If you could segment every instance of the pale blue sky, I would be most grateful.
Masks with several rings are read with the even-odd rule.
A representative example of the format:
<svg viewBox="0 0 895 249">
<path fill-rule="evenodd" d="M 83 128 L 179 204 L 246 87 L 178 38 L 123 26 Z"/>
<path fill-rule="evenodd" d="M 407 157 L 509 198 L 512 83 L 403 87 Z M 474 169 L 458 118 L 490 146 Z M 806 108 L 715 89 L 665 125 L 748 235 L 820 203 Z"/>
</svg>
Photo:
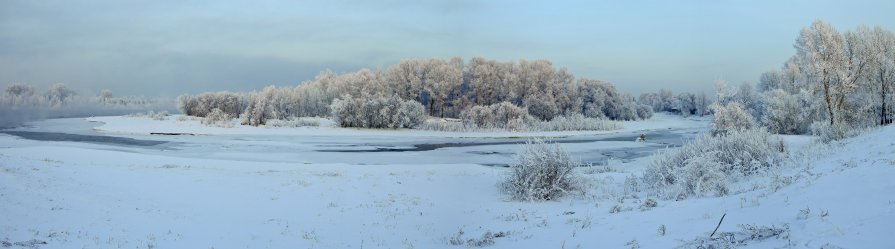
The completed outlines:
<svg viewBox="0 0 895 249">
<path fill-rule="evenodd" d="M 402 58 L 465 57 L 481 56 L 500 60 L 547 59 L 579 76 L 611 81 L 623 90 L 637 93 L 665 88 L 693 91 L 710 90 L 715 80 L 722 79 L 732 82 L 756 81 L 762 72 L 776 68 L 795 52 L 792 45 L 800 29 L 816 19 L 825 19 L 843 32 L 863 24 L 895 30 L 895 1 L 577 1 L 563 2 L 541 1 L 246 1 L 67 1 L 13 0 L 0 3 L 0 84 L 19 82 L 45 86 L 59 81 L 78 89 L 110 89 L 119 94 L 166 95 L 214 90 L 244 91 L 270 85 L 295 85 L 328 68 L 338 72 L 354 71 L 363 67 L 380 68 L 396 63 Z"/>
</svg>

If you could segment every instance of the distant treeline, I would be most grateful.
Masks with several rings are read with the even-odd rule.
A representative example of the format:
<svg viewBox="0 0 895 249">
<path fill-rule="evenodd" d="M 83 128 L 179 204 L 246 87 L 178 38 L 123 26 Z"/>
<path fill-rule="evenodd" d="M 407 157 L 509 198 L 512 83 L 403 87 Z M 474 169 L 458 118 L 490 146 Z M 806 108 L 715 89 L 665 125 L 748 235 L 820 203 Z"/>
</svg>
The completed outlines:
<svg viewBox="0 0 895 249">
<path fill-rule="evenodd" d="M 24 122 L 46 118 L 73 117 L 79 117 L 101 115 L 121 115 L 136 112 L 143 112 L 153 110 L 166 110 L 173 109 L 170 99 L 164 100 L 132 96 L 114 96 L 110 90 L 103 90 L 97 94 L 80 94 L 61 83 L 52 85 L 48 89 L 41 91 L 30 85 L 14 83 L 7 85 L 0 97 L 0 127 L 8 127 L 20 125 Z"/>
<path fill-rule="evenodd" d="M 522 108 L 533 118 L 546 121 L 558 116 L 583 115 L 588 118 L 620 120 L 636 120 L 650 117 L 653 111 L 649 106 L 638 104 L 630 94 L 619 92 L 612 83 L 576 77 L 563 68 L 557 70 L 551 62 L 546 60 L 503 62 L 476 57 L 466 62 L 462 58 L 440 59 L 405 60 L 385 70 L 373 70 L 365 69 L 355 72 L 340 74 L 325 70 L 312 80 L 293 87 L 268 87 L 259 92 L 247 93 L 213 92 L 179 97 L 178 106 L 184 114 L 203 117 L 214 109 L 219 109 L 234 117 L 240 116 L 246 124 L 263 124 L 266 118 L 281 119 L 296 117 L 333 116 L 332 105 L 336 99 L 351 99 L 355 101 L 371 101 L 381 98 L 398 98 L 419 103 L 428 116 L 446 118 L 461 118 L 464 112 L 476 106 L 485 107 L 503 103 Z M 256 113 L 263 113 L 265 118 L 253 118 Z"/>
</svg>

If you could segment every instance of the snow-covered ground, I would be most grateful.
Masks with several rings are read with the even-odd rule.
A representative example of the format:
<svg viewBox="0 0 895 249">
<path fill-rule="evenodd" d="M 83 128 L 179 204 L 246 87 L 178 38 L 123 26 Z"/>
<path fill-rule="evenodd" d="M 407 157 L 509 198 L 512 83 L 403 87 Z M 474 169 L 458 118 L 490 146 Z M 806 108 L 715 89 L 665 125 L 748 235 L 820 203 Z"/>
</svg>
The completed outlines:
<svg viewBox="0 0 895 249">
<path fill-rule="evenodd" d="M 625 192 L 625 177 L 639 176 L 650 158 L 633 157 L 625 162 L 615 162 L 609 172 L 598 173 L 588 168 L 579 169 L 589 185 L 585 194 L 547 202 L 508 202 L 497 186 L 509 169 L 482 165 L 510 163 L 514 143 L 385 153 L 327 152 L 319 148 L 405 148 L 418 143 L 490 141 L 522 136 L 553 136 L 565 139 L 594 138 L 592 142 L 564 144 L 576 158 L 589 158 L 589 154 L 637 150 L 655 145 L 630 141 L 596 140 L 642 133 L 665 131 L 683 135 L 706 130 L 707 120 L 660 115 L 650 121 L 626 122 L 624 130 L 598 133 L 454 133 L 349 129 L 326 127 L 292 128 L 208 128 L 195 121 L 155 121 L 145 118 L 121 117 L 90 118 L 104 124 L 90 124 L 81 119 L 61 119 L 33 123 L 19 130 L 112 135 L 130 138 L 165 141 L 163 145 L 147 146 L 28 140 L 0 133 L 0 242 L 15 247 L 34 244 L 41 248 L 465 248 L 490 232 L 493 243 L 487 248 L 627 248 L 633 240 L 642 248 L 670 248 L 710 234 L 725 213 L 719 232 L 739 231 L 738 224 L 789 227 L 788 236 L 747 243 L 746 248 L 836 248 L 890 248 L 895 231 L 888 226 L 895 221 L 895 182 L 889 180 L 895 172 L 895 127 L 886 127 L 832 146 L 813 145 L 804 137 L 785 137 L 802 159 L 770 176 L 756 177 L 745 183 L 755 189 L 720 198 L 701 198 L 678 201 L 659 200 L 657 207 L 640 209 L 647 197 Z M 148 132 L 181 132 L 203 134 L 199 136 L 148 136 Z"/>
</svg>

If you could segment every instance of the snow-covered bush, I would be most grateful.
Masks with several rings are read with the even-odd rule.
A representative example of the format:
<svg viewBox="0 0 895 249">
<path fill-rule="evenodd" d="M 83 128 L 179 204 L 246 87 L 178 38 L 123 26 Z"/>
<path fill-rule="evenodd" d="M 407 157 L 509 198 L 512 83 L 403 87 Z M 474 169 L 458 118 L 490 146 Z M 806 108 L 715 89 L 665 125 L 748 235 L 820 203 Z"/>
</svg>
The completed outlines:
<svg viewBox="0 0 895 249">
<path fill-rule="evenodd" d="M 717 135 L 735 131 L 740 131 L 755 128 L 757 125 L 751 114 L 749 114 L 741 104 L 737 102 L 730 102 L 723 105 L 717 103 L 712 106 L 714 113 L 712 125 L 712 134 Z"/>
<path fill-rule="evenodd" d="M 426 115 L 422 105 L 414 101 L 406 101 L 401 99 L 395 95 L 390 98 L 365 95 L 358 98 L 346 95 L 339 99 L 335 99 L 330 107 L 334 122 L 342 127 L 383 128 L 397 129 L 398 128 L 412 128 L 417 126 L 426 120 Z"/>
<path fill-rule="evenodd" d="M 223 92 L 206 92 L 194 96 L 192 95 L 182 95 L 177 98 L 177 107 L 185 115 L 200 117 L 204 117 L 214 109 L 216 108 L 233 117 L 237 117 L 243 110 L 244 105 L 242 95 L 237 93 Z"/>
<path fill-rule="evenodd" d="M 758 129 L 732 130 L 717 136 L 702 136 L 685 144 L 679 148 L 663 150 L 654 155 L 650 164 L 643 176 L 643 181 L 657 195 L 671 199 L 682 199 L 692 196 L 717 196 L 726 195 L 729 191 L 727 183 L 749 175 L 760 173 L 779 164 L 784 156 L 785 149 L 782 142 L 766 131 Z"/>
<path fill-rule="evenodd" d="M 653 115 L 653 111 L 651 107 L 647 105 L 642 104 L 638 104 L 636 108 L 637 116 L 641 119 L 648 119 L 652 117 Z"/>
<path fill-rule="evenodd" d="M 460 118 L 462 121 L 468 125 L 476 127 L 490 127 L 494 126 L 495 122 L 493 114 L 492 109 L 487 106 L 474 106 L 466 110 L 461 113 Z"/>
<path fill-rule="evenodd" d="M 526 109 L 517 106 L 511 103 L 507 102 L 502 102 L 490 106 L 494 119 L 495 125 L 506 125 L 507 129 L 511 126 L 519 126 L 524 125 L 526 119 L 533 119 L 528 113 Z M 514 127 L 517 128 L 523 128 L 521 127 Z"/>
<path fill-rule="evenodd" d="M 161 111 L 157 112 L 153 111 L 151 111 L 148 113 L 148 117 L 153 119 L 154 120 L 166 120 L 168 116 L 170 116 L 171 115 L 167 112 L 169 111 Z"/>
<path fill-rule="evenodd" d="M 685 241 L 678 248 L 708 248 L 727 249 L 738 248 L 761 242 L 768 239 L 779 239 L 785 241 L 789 239 L 790 233 L 790 228 L 788 224 L 784 224 L 781 226 L 762 226 L 746 224 L 739 224 L 740 231 L 728 232 L 721 232 L 714 236 L 700 236 L 692 240 Z"/>
<path fill-rule="evenodd" d="M 831 125 L 828 121 L 818 121 L 811 124 L 810 128 L 811 134 L 817 136 L 822 142 L 827 143 L 859 135 L 866 128 L 855 127 L 848 124 L 844 122 L 837 122 Z"/>
<path fill-rule="evenodd" d="M 155 120 L 166 120 L 169 115 L 170 117 L 170 114 L 166 111 L 158 111 L 160 112 L 153 111 L 149 111 L 147 112 L 142 112 L 132 113 L 124 115 L 124 116 L 129 117 L 138 117 L 149 118 Z"/>
<path fill-rule="evenodd" d="M 724 166 L 719 162 L 715 160 L 716 156 L 696 155 L 695 157 L 687 159 L 680 167 L 675 169 L 672 173 L 677 177 L 675 186 L 676 198 L 681 199 L 693 194 L 699 195 L 718 196 L 722 196 L 728 194 L 727 179 L 723 170 Z M 706 154 L 711 154 L 711 151 Z"/>
<path fill-rule="evenodd" d="M 268 127 L 287 127 L 292 128 L 314 126 L 320 126 L 323 118 L 305 117 L 301 117 L 297 118 L 291 118 L 283 120 L 281 119 L 275 119 L 267 120 L 266 125 Z"/>
<path fill-rule="evenodd" d="M 530 115 L 526 109 L 519 107 L 508 102 L 503 102 L 487 106 L 475 106 L 462 112 L 459 116 L 467 126 L 478 128 L 495 128 L 512 130 L 516 131 L 523 130 L 527 130 L 527 124 L 532 122 L 537 119 Z"/>
<path fill-rule="evenodd" d="M 581 114 L 573 114 L 566 116 L 558 116 L 549 121 L 537 121 L 528 125 L 529 129 L 535 131 L 583 131 L 606 130 L 614 130 L 623 128 L 620 122 L 602 118 L 587 118 Z"/>
<path fill-rule="evenodd" d="M 396 128 L 401 127 L 413 128 L 423 123 L 427 118 L 424 106 L 414 101 L 403 101 L 403 99 L 400 103 L 400 107 L 392 116 L 392 127 Z"/>
<path fill-rule="evenodd" d="M 481 131 L 473 127 L 469 127 L 464 124 L 461 120 L 457 119 L 435 118 L 429 118 L 417 127 L 417 129 L 424 130 L 438 131 L 453 132 L 470 132 Z"/>
<path fill-rule="evenodd" d="M 511 166 L 511 173 L 502 183 L 502 190 L 514 200 L 533 201 L 552 200 L 571 192 L 581 189 L 579 178 L 573 169 L 579 164 L 572 160 L 571 156 L 560 146 L 554 143 L 549 143 L 539 139 L 534 139 L 524 144 L 516 156 L 517 162 Z"/>
<path fill-rule="evenodd" d="M 202 125 L 215 126 L 229 128 L 233 126 L 232 121 L 233 117 L 218 108 L 213 108 L 201 121 Z"/>
<path fill-rule="evenodd" d="M 763 122 L 770 132 L 780 134 L 803 134 L 807 132 L 810 122 L 803 113 L 805 112 L 804 107 L 799 102 L 798 96 L 789 94 L 781 89 L 777 89 L 766 93 L 765 99 L 765 114 L 763 117 Z"/>
<path fill-rule="evenodd" d="M 552 119 L 556 116 L 558 112 L 557 108 L 554 103 L 550 101 L 546 101 L 542 98 L 535 97 L 531 97 L 524 100 L 524 105 L 530 115 L 540 120 L 548 121 Z"/>
</svg>

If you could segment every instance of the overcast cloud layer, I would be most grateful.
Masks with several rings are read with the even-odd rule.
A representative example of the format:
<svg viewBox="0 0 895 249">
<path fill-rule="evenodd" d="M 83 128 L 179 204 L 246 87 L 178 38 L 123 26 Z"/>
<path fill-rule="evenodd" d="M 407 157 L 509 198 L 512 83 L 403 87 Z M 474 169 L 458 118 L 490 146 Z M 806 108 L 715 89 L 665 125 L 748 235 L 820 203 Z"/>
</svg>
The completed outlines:
<svg viewBox="0 0 895 249">
<path fill-rule="evenodd" d="M 637 93 L 665 87 L 680 90 L 710 90 L 715 80 L 722 79 L 733 82 L 756 81 L 761 72 L 776 68 L 795 52 L 791 46 L 800 29 L 816 19 L 825 19 L 841 30 L 852 30 L 860 24 L 879 25 L 891 30 L 895 29 L 895 1 L 695 1 L 689 3 L 629 1 L 619 3 L 482 1 L 323 1 L 316 3 L 301 1 L 248 1 L 236 4 L 216 1 L 12 1 L 0 2 L 0 84 L 16 82 L 44 86 L 61 81 L 76 89 L 110 89 L 117 94 L 131 94 L 173 96 L 183 93 L 220 90 L 243 91 L 270 85 L 294 85 L 313 78 L 320 70 L 331 69 L 339 73 L 365 68 L 383 68 L 404 58 L 465 57 L 481 56 L 500 60 L 547 59 L 577 75 L 614 82 L 623 90 Z"/>
</svg>

